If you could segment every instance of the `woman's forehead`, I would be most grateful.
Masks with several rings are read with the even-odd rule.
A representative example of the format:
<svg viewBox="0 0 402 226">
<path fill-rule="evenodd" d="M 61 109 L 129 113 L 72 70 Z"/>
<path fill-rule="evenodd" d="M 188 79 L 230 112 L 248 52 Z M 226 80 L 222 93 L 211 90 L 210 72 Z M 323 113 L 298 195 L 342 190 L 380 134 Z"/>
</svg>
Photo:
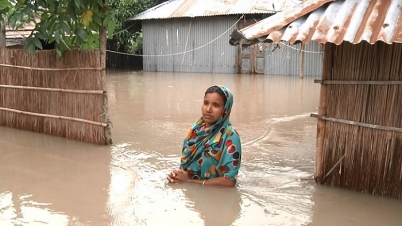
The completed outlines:
<svg viewBox="0 0 402 226">
<path fill-rule="evenodd" d="M 219 94 L 215 92 L 213 93 L 207 93 L 204 98 L 204 100 L 208 100 L 209 102 L 213 102 L 224 103 L 223 97 Z"/>
</svg>

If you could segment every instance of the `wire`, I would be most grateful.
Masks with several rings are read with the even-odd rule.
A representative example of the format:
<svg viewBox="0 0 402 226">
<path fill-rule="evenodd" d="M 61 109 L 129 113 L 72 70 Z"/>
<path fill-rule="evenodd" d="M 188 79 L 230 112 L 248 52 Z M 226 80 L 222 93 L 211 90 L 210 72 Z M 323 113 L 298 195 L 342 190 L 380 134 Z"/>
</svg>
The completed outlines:
<svg viewBox="0 0 402 226">
<path fill-rule="evenodd" d="M 323 52 L 311 51 L 304 50 L 293 47 L 282 42 L 279 43 L 287 47 L 295 50 L 304 52 L 308 53 L 319 54 L 323 54 Z"/>
<path fill-rule="evenodd" d="M 157 57 L 172 56 L 179 55 L 187 53 L 192 52 L 205 47 L 209 45 L 214 42 L 220 38 L 233 28 L 233 27 L 237 25 L 237 23 L 244 17 L 244 13 L 232 26 L 223 33 L 216 38 L 205 44 L 196 48 L 189 50 L 177 53 L 168 54 L 160 55 L 146 55 L 127 53 L 121 52 L 109 50 L 105 50 L 108 52 L 120 54 L 125 55 L 139 56 L 152 57 Z"/>
</svg>

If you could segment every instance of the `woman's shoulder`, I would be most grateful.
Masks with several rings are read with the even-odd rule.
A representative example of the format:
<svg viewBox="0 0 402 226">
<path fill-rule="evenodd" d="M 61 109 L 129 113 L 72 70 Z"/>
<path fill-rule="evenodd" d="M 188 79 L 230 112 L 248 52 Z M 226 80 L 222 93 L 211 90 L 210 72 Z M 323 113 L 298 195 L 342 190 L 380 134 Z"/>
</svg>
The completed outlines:
<svg viewBox="0 0 402 226">
<path fill-rule="evenodd" d="M 226 128 L 226 132 L 227 138 L 240 140 L 240 135 L 237 131 L 232 125 L 233 124 L 229 123 Z"/>
</svg>

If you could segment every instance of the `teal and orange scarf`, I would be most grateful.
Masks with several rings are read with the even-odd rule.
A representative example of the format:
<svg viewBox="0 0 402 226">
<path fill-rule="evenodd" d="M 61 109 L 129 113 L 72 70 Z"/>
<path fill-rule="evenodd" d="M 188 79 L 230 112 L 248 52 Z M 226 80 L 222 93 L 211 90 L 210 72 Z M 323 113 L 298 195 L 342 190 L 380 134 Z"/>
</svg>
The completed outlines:
<svg viewBox="0 0 402 226">
<path fill-rule="evenodd" d="M 235 181 L 240 167 L 241 157 L 241 147 L 240 138 L 236 130 L 233 128 L 229 119 L 233 103 L 233 94 L 229 89 L 223 86 L 218 86 L 226 96 L 226 102 L 222 116 L 218 119 L 216 123 L 208 128 L 204 129 L 205 125 L 204 121 L 202 117 L 194 123 L 184 140 L 183 145 L 181 163 L 181 167 L 189 172 L 191 179 L 208 179 L 222 176 Z"/>
</svg>

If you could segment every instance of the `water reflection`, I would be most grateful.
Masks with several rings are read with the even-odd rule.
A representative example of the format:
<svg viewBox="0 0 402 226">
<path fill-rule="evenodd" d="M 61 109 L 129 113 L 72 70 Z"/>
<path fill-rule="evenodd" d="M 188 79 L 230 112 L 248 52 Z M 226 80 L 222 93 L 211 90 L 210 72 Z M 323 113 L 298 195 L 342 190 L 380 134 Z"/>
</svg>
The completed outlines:
<svg viewBox="0 0 402 226">
<path fill-rule="evenodd" d="M 401 225 L 402 201 L 316 185 L 310 178 L 314 171 L 316 122 L 309 114 L 317 111 L 319 86 L 313 83 L 313 78 L 306 78 L 254 75 L 241 75 L 122 72 L 109 74 L 107 80 L 110 115 L 113 125 L 113 145 L 105 147 L 7 128 L 0 126 L 0 225 L 181 225 L 311 225 L 315 226 L 338 225 L 352 226 L 359 225 Z M 179 167 L 180 151 L 184 136 L 194 121 L 199 117 L 204 90 L 212 84 L 224 84 L 232 90 L 235 96 L 232 118 L 232 122 L 240 134 L 243 146 L 243 159 L 238 186 L 232 189 L 207 187 L 191 184 L 167 184 L 165 178 L 170 171 Z"/>
<path fill-rule="evenodd" d="M 188 200 L 188 206 L 193 210 L 198 213 L 203 221 L 204 225 L 209 226 L 218 225 L 227 226 L 234 225 L 237 219 L 240 217 L 242 200 L 241 197 L 241 192 L 237 188 L 233 188 L 227 189 L 228 188 L 205 187 L 200 187 L 198 184 L 193 186 L 188 186 L 184 191 L 185 198 Z M 188 222 L 189 226 L 192 222 Z"/>
<path fill-rule="evenodd" d="M 105 209 L 105 203 L 107 199 L 106 190 L 109 183 L 109 168 L 110 156 L 106 149 L 94 145 L 71 141 L 56 137 L 2 127 L 0 133 L 1 156 L 0 161 L 0 225 L 27 225 L 35 224 L 70 225 L 75 222 L 90 222 L 94 223 L 103 222 L 107 219 L 107 213 Z"/>
</svg>

